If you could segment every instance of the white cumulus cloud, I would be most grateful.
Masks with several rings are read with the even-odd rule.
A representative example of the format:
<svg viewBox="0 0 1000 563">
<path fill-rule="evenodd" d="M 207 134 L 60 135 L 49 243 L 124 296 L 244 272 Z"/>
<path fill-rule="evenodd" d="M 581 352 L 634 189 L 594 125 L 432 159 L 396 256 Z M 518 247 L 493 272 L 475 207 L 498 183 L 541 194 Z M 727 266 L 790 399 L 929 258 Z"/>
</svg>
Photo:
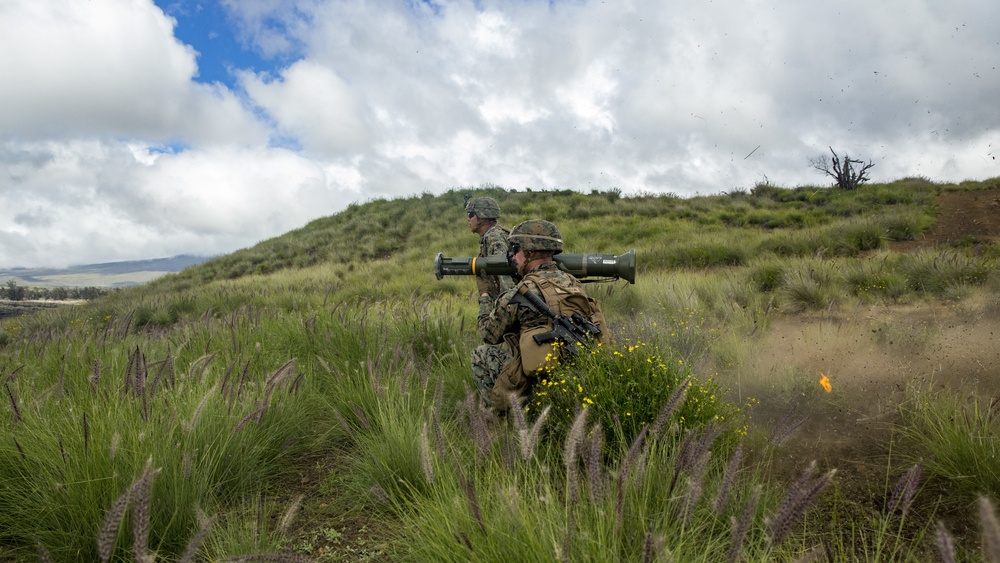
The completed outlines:
<svg viewBox="0 0 1000 563">
<path fill-rule="evenodd" d="M 493 183 L 513 188 L 620 189 L 624 192 L 719 193 L 767 179 L 786 186 L 827 182 L 808 162 L 832 148 L 876 164 L 871 176 L 878 181 L 916 175 L 949 182 L 1000 176 L 996 159 L 1000 135 L 999 8 L 993 0 L 899 0 L 816 3 L 726 0 L 678 4 L 654 0 L 515 2 L 496 0 L 222 0 L 226 20 L 212 22 L 258 59 L 230 69 L 230 80 L 200 82 L 199 66 L 214 62 L 212 45 L 186 45 L 177 29 L 205 7 L 188 0 L 0 0 L 0 266 L 60 264 L 229 251 L 277 235 L 357 201 Z"/>
</svg>

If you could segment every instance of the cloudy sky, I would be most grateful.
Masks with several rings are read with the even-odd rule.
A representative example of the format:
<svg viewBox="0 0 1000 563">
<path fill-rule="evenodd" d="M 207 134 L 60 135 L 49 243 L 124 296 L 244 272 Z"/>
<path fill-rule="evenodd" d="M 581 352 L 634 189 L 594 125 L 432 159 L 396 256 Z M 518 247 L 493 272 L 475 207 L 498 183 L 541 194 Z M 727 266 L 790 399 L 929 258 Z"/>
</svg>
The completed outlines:
<svg viewBox="0 0 1000 563">
<path fill-rule="evenodd" d="M 945 182 L 1000 176 L 1000 4 L 993 0 L 707 0 L 696 2 L 622 0 L 0 0 L 0 267 L 55 266 L 234 251 L 361 202 L 492 183 L 514 188 L 668 192 L 684 196 L 749 188 L 762 179 L 784 186 L 827 183 L 808 161 L 833 149 L 874 163 L 874 181 L 918 175 Z"/>
</svg>

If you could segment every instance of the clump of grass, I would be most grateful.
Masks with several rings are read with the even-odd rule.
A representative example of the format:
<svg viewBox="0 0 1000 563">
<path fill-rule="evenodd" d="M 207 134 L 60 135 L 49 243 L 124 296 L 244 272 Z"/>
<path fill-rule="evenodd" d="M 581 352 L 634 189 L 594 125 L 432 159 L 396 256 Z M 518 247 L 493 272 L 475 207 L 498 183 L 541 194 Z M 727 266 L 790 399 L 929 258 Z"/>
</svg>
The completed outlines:
<svg viewBox="0 0 1000 563">
<path fill-rule="evenodd" d="M 836 302 L 838 295 L 833 286 L 832 263 L 814 263 L 810 262 L 786 273 L 782 281 L 782 286 L 779 296 L 782 310 L 795 313 L 807 311 L 826 309 Z"/>
<path fill-rule="evenodd" d="M 880 248 L 883 244 L 885 236 L 885 229 L 878 221 L 861 220 L 847 223 L 833 230 L 830 235 L 833 243 L 834 253 L 839 256 L 850 256 Z"/>
<path fill-rule="evenodd" d="M 915 385 L 908 387 L 906 401 L 900 406 L 901 422 L 901 434 L 912 456 L 922 460 L 922 466 L 928 474 L 947 483 L 957 494 L 950 499 L 955 502 L 967 502 L 979 494 L 985 493 L 995 497 L 1000 496 L 1000 468 L 993 462 L 1000 453 L 1000 399 L 985 400 L 977 396 L 964 396 L 945 390 L 936 391 L 930 386 Z"/>
<path fill-rule="evenodd" d="M 896 267 L 906 278 L 909 286 L 913 291 L 924 292 L 935 295 L 942 295 L 959 285 L 975 286 L 985 284 L 995 266 L 992 260 L 987 259 L 949 250 L 925 251 L 900 255 L 896 262 Z"/>
<path fill-rule="evenodd" d="M 845 265 L 842 272 L 842 277 L 850 293 L 867 301 L 899 302 L 910 292 L 905 274 L 896 270 L 889 264 L 887 254 L 878 258 L 861 262 L 853 262 Z"/>
<path fill-rule="evenodd" d="M 903 212 L 881 217 L 879 221 L 883 227 L 887 238 L 893 241 L 907 241 L 914 240 L 921 234 L 927 230 L 933 223 L 933 217 L 926 212 L 913 211 L 909 212 Z"/>
<path fill-rule="evenodd" d="M 776 261 L 760 262 L 752 266 L 748 273 L 748 280 L 752 286 L 756 288 L 759 292 L 769 293 L 779 289 L 782 285 L 787 266 L 786 264 Z"/>
<path fill-rule="evenodd" d="M 724 266 L 737 266 L 742 265 L 747 261 L 748 253 L 746 247 L 736 243 L 704 242 L 686 246 L 676 246 L 671 248 L 665 259 L 667 265 L 671 267 L 695 269 Z"/>
</svg>

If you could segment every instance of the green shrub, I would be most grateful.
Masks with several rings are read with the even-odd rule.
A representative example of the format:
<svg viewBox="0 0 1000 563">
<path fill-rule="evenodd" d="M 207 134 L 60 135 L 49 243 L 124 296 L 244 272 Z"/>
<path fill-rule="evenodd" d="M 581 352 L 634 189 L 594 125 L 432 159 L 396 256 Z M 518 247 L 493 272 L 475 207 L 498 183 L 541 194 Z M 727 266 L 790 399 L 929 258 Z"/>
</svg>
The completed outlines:
<svg viewBox="0 0 1000 563">
<path fill-rule="evenodd" d="M 702 243 L 686 246 L 678 246 L 668 250 L 666 258 L 667 262 L 671 267 L 697 269 L 710 267 L 729 266 L 736 266 L 744 264 L 747 258 L 746 248 L 735 244 L 715 243 Z"/>
<path fill-rule="evenodd" d="M 869 221 L 865 221 L 849 225 L 834 231 L 834 235 L 839 240 L 845 242 L 848 248 L 845 252 L 837 253 L 841 255 L 853 255 L 859 252 L 864 252 L 877 249 L 882 246 L 884 232 L 883 228 L 880 224 Z"/>
<path fill-rule="evenodd" d="M 884 299 L 891 301 L 896 301 L 902 298 L 908 291 L 908 286 L 906 278 L 903 274 L 886 267 L 885 259 L 880 261 L 861 262 L 849 264 L 844 269 L 843 278 L 850 294 L 858 297 Z"/>
<path fill-rule="evenodd" d="M 781 285 L 786 270 L 782 264 L 777 262 L 770 262 L 757 265 L 751 268 L 748 276 L 750 284 L 759 291 L 767 293 L 777 290 Z"/>
<path fill-rule="evenodd" d="M 758 245 L 757 253 L 772 253 L 780 257 L 797 257 L 814 255 L 818 249 L 826 246 L 826 241 L 816 237 L 815 233 L 788 233 L 782 232 L 767 238 Z"/>
<path fill-rule="evenodd" d="M 530 414 L 551 407 L 547 429 L 551 436 L 560 441 L 564 437 L 580 408 L 585 407 L 591 411 L 588 420 L 592 423 L 599 423 L 606 430 L 609 443 L 631 442 L 644 426 L 655 423 L 665 404 L 681 383 L 692 377 L 691 367 L 678 355 L 669 349 L 662 351 L 640 342 L 598 347 L 582 353 L 572 362 L 557 365 L 539 380 L 527 407 Z M 667 427 L 675 423 L 683 428 L 700 427 L 713 422 L 725 422 L 738 416 L 740 410 L 722 399 L 724 391 L 715 381 L 693 378 L 684 400 L 665 423 Z"/>
<path fill-rule="evenodd" d="M 993 261 L 978 257 L 971 257 L 955 251 L 925 251 L 898 256 L 897 268 L 906 278 L 911 289 L 937 295 L 941 295 L 950 290 L 956 285 L 981 285 L 986 282 L 995 265 Z"/>
<path fill-rule="evenodd" d="M 782 308 L 789 312 L 802 312 L 827 308 L 835 299 L 835 295 L 832 290 L 829 272 L 816 268 L 810 268 L 787 272 L 784 276 L 780 293 Z"/>
<path fill-rule="evenodd" d="M 893 241 L 904 241 L 915 240 L 917 236 L 924 232 L 933 224 L 934 220 L 931 216 L 923 213 L 912 212 L 895 214 L 882 217 L 879 221 L 883 226 L 887 238 Z"/>
</svg>

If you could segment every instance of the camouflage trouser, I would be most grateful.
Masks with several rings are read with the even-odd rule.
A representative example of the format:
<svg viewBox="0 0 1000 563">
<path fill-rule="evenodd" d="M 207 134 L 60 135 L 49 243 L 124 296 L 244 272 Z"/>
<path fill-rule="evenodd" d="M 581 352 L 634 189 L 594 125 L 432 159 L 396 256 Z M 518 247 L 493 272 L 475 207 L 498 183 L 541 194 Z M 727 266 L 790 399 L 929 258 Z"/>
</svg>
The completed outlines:
<svg viewBox="0 0 1000 563">
<path fill-rule="evenodd" d="M 513 358 L 509 348 L 506 343 L 494 345 L 481 345 L 474 349 L 471 355 L 471 363 L 473 378 L 476 387 L 486 402 L 490 405 L 490 393 L 503 366 Z"/>
</svg>

